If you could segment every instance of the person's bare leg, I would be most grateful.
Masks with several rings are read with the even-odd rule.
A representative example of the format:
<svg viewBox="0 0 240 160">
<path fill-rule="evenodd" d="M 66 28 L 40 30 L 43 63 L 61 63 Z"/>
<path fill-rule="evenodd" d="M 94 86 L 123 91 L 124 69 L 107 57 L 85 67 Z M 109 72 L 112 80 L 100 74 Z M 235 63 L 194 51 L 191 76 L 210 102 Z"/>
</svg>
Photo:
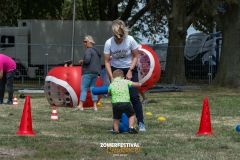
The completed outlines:
<svg viewBox="0 0 240 160">
<path fill-rule="evenodd" d="M 119 132 L 119 128 L 120 120 L 113 120 L 114 132 Z"/>
<path fill-rule="evenodd" d="M 84 110 L 83 107 L 83 103 L 85 102 L 82 101 L 81 100 L 76 108 L 78 110 Z"/>
<path fill-rule="evenodd" d="M 93 101 L 93 110 L 95 111 L 99 110 L 97 108 L 97 101 Z"/>
<path fill-rule="evenodd" d="M 144 92 L 140 92 L 140 94 L 142 98 L 142 102 L 143 104 L 148 103 L 148 101 Z"/>
<path fill-rule="evenodd" d="M 140 92 L 141 97 L 142 95 L 143 100 L 147 99 L 144 92 Z"/>
<path fill-rule="evenodd" d="M 144 97 L 143 93 L 144 92 L 139 92 L 142 98 L 144 98 L 143 95 Z"/>
<path fill-rule="evenodd" d="M 129 127 L 133 127 L 135 122 L 135 116 L 131 116 L 130 118 L 129 116 Z"/>
<path fill-rule="evenodd" d="M 130 118 L 129 116 L 129 129 L 128 133 L 133 134 L 138 134 L 138 130 L 137 132 L 134 127 L 133 128 L 135 120 L 135 116 L 131 116 Z"/>
</svg>

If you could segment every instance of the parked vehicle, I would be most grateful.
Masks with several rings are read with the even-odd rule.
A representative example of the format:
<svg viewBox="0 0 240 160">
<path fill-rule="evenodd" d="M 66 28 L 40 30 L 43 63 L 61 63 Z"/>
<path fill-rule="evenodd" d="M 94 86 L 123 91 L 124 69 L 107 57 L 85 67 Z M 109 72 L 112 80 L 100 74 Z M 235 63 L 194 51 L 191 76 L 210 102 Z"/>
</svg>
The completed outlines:
<svg viewBox="0 0 240 160">
<path fill-rule="evenodd" d="M 187 39 L 184 52 L 185 60 L 185 72 L 187 76 L 199 75 L 200 76 L 206 76 L 210 74 L 213 76 L 217 73 L 217 70 L 218 64 L 220 60 L 221 49 L 222 41 L 222 37 L 220 33 L 213 34 L 195 33 L 190 35 Z"/>
<path fill-rule="evenodd" d="M 193 33 L 187 38 L 185 48 L 184 46 L 185 72 L 186 76 L 206 76 L 210 75 L 214 76 L 215 75 L 217 71 L 217 67 L 220 60 L 221 47 L 222 43 L 222 38 L 221 33 L 210 34 L 198 33 Z M 161 66 L 161 69 L 164 74 L 165 70 L 168 44 L 166 43 L 162 43 L 164 44 L 148 44 L 156 53 L 158 55 Z"/>
<path fill-rule="evenodd" d="M 17 65 L 17 69 L 16 78 L 19 78 L 23 76 L 27 76 L 31 78 L 39 76 L 45 76 L 50 68 L 55 66 L 64 61 L 73 59 L 73 64 L 77 65 L 79 60 L 82 59 L 85 52 L 85 48 L 83 45 L 83 40 L 86 35 L 91 35 L 95 38 L 96 46 L 100 48 L 103 52 L 103 47 L 107 39 L 112 36 L 111 27 L 111 21 L 75 21 L 75 25 L 73 30 L 73 23 L 71 20 L 18 20 L 18 27 L 0 27 L 0 34 L 1 40 L 0 45 L 1 53 L 5 54 L 11 57 L 16 61 Z M 75 33 L 73 37 L 73 31 L 74 29 Z"/>
</svg>

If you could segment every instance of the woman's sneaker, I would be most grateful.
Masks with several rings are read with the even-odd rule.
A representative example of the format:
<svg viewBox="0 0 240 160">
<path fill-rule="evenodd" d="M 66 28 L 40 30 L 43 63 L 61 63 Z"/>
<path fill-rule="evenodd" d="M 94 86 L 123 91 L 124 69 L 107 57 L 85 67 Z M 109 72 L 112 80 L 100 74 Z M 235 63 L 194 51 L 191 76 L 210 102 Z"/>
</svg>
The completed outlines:
<svg viewBox="0 0 240 160">
<path fill-rule="evenodd" d="M 128 133 L 133 134 L 138 134 L 138 132 L 139 131 L 135 130 L 135 128 L 129 128 L 129 129 Z"/>
<path fill-rule="evenodd" d="M 144 123 L 140 122 L 139 123 L 138 125 L 139 131 L 146 131 Z"/>
</svg>

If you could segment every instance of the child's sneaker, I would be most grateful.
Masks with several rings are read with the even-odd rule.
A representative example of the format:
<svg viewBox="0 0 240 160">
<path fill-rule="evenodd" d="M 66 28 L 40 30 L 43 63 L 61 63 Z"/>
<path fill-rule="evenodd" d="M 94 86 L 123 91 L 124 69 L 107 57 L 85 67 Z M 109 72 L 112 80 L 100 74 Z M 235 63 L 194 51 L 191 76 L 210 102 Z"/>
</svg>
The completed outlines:
<svg viewBox="0 0 240 160">
<path fill-rule="evenodd" d="M 115 135 L 119 134 L 119 132 L 117 132 L 113 131 L 114 136 Z"/>
<path fill-rule="evenodd" d="M 138 132 L 139 131 L 135 130 L 135 128 L 129 128 L 129 129 L 128 133 L 133 134 L 138 134 Z"/>
<path fill-rule="evenodd" d="M 142 104 L 144 104 L 148 103 L 148 100 L 146 99 L 145 98 L 142 102 Z"/>
<path fill-rule="evenodd" d="M 139 131 L 146 131 L 144 123 L 140 122 L 139 123 L 138 125 Z"/>
</svg>

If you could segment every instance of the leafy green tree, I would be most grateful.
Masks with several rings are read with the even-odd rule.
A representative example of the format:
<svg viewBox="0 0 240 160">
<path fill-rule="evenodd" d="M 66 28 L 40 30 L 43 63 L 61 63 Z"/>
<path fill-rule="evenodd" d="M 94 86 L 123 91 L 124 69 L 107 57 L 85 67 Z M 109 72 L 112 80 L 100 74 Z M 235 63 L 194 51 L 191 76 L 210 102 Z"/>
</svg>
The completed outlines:
<svg viewBox="0 0 240 160">
<path fill-rule="evenodd" d="M 1 26 L 16 26 L 17 24 L 17 20 L 20 19 L 59 19 L 61 18 L 62 6 L 64 2 L 64 0 L 50 0 L 52 1 L 46 0 L 41 0 L 37 1 L 31 0 L 0 0 L 1 5 L 0 6 L 0 16 L 2 17 L 0 23 Z"/>
<path fill-rule="evenodd" d="M 208 8 L 211 8 L 213 18 L 222 32 L 223 40 L 219 66 L 218 71 L 216 77 L 213 82 L 213 84 L 218 85 L 224 86 L 239 87 L 240 85 L 240 71 L 239 73 L 240 61 L 239 55 L 240 47 L 240 20 L 239 22 L 240 16 L 240 1 L 238 0 L 228 0 L 220 1 L 214 0 L 216 1 L 212 1 L 206 2 Z"/>
<path fill-rule="evenodd" d="M 202 6 L 197 15 L 197 19 L 194 25 L 197 29 L 202 31 L 206 33 L 212 33 L 212 29 L 214 24 L 213 22 L 216 22 L 216 31 L 221 31 L 223 39 L 221 50 L 220 61 L 217 63 L 219 64 L 216 76 L 212 83 L 214 85 L 237 87 L 240 85 L 240 73 L 238 68 L 240 67 L 239 52 L 240 48 L 239 43 L 240 45 L 240 24 L 239 20 L 240 16 L 240 0 L 204 0 Z"/>
<path fill-rule="evenodd" d="M 143 22 L 140 18 L 144 17 L 147 12 L 151 10 L 151 7 L 157 2 L 154 0 L 114 0 L 116 1 L 108 0 L 90 0 L 92 1 L 83 0 L 81 3 L 82 8 L 77 9 L 77 14 L 84 14 L 84 18 L 82 19 L 89 20 L 106 20 L 111 21 L 116 19 L 120 19 L 126 22 L 128 26 L 131 30 L 133 32 L 144 31 L 138 28 L 145 27 L 139 22 Z M 146 27 L 145 30 L 147 30 Z"/>
<path fill-rule="evenodd" d="M 165 72 L 166 70 L 166 77 L 164 81 L 167 83 L 173 83 L 179 85 L 185 85 L 187 82 L 185 75 L 184 56 L 184 49 L 187 32 L 187 30 L 195 20 L 195 18 L 196 14 L 202 3 L 202 1 L 200 0 L 190 0 L 186 1 L 172 0 L 164 1 L 166 0 L 160 0 L 158 4 L 156 9 L 155 13 L 157 13 L 161 16 L 157 16 L 155 17 L 160 17 L 162 24 L 167 25 L 168 29 L 168 47 L 166 65 Z M 162 15 L 162 14 L 166 16 L 162 16 Z"/>
<path fill-rule="evenodd" d="M 154 43 L 160 42 L 167 34 L 164 26 L 168 26 L 168 31 L 169 45 L 166 70 L 166 82 L 170 83 L 174 80 L 177 85 L 186 84 L 184 69 L 184 61 L 183 48 L 175 47 L 173 46 L 184 46 L 185 44 L 186 33 L 188 28 L 192 23 L 196 13 L 202 1 L 198 0 L 181 1 L 177 0 L 113 0 L 84 0 L 80 1 L 76 0 L 76 19 L 89 20 L 114 20 L 118 18 L 124 20 L 131 30 L 134 36 L 138 33 L 142 33 L 142 36 L 147 38 Z M 29 0 L 17 1 L 7 0 L 8 4 L 2 6 L 0 15 L 4 15 L 7 17 L 1 23 L 6 25 L 16 25 L 17 19 L 72 19 L 72 15 L 73 3 L 69 0 L 58 0 L 48 1 L 44 0 L 38 1 Z M 10 14 L 13 7 L 16 13 Z M 158 40 L 156 35 L 162 35 Z M 4 10 L 5 7 L 8 8 Z"/>
</svg>

